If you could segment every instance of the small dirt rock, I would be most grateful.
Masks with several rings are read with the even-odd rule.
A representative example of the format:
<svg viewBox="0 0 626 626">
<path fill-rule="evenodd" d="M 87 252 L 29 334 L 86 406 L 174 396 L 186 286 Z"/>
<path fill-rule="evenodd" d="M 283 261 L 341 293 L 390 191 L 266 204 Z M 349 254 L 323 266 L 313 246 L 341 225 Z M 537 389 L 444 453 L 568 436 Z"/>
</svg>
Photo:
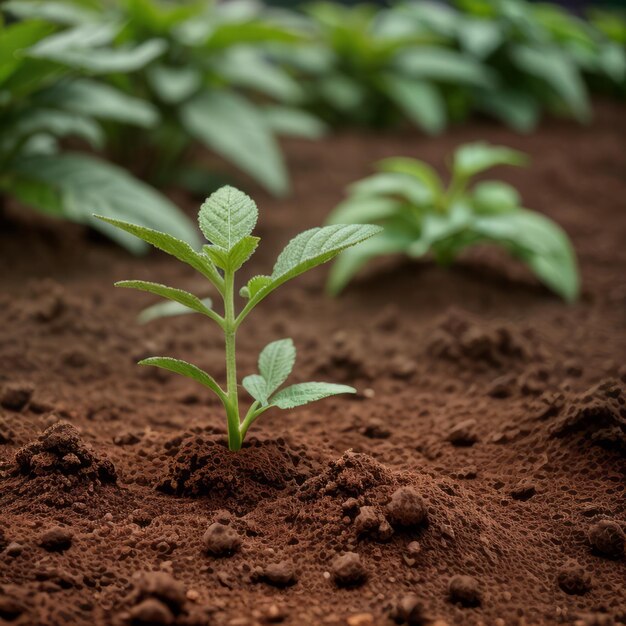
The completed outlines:
<svg viewBox="0 0 626 626">
<path fill-rule="evenodd" d="M 331 574 L 333 579 L 337 586 L 343 587 L 358 586 L 365 582 L 367 578 L 367 571 L 362 563 L 360 556 L 356 553 L 352 552 L 348 552 L 336 557 L 333 562 L 331 568 Z"/>
<path fill-rule="evenodd" d="M 398 624 L 406 624 L 409 626 L 421 626 L 432 623 L 430 619 L 426 614 L 424 604 L 416 594 L 407 594 L 398 599 L 390 611 L 390 617 Z"/>
<path fill-rule="evenodd" d="M 39 540 L 39 545 L 46 550 L 50 552 L 61 552 L 70 548 L 73 541 L 73 532 L 67 528 L 57 527 L 51 528 L 42 535 Z"/>
<path fill-rule="evenodd" d="M 28 403 L 31 399 L 34 392 L 34 387 L 32 384 L 24 382 L 16 382 L 12 383 L 9 383 L 4 386 L 0 395 L 0 405 L 5 408 L 16 411 L 21 411 Z"/>
<path fill-rule="evenodd" d="M 401 487 L 392 494 L 390 502 L 386 505 L 386 516 L 391 525 L 395 527 L 413 527 L 421 525 L 427 519 L 427 511 L 426 506 L 423 500 L 416 490 L 412 487 Z"/>
<path fill-rule="evenodd" d="M 262 575 L 262 579 L 266 582 L 274 586 L 281 588 L 293 585 L 297 582 L 297 577 L 294 565 L 291 561 L 285 560 L 280 562 L 267 565 L 264 569 Z"/>
<path fill-rule="evenodd" d="M 591 577 L 577 561 L 568 561 L 558 570 L 557 577 L 557 581 L 560 588 L 566 593 L 570 595 L 583 595 L 591 589 L 592 584 Z"/>
<path fill-rule="evenodd" d="M 474 445 L 479 439 L 479 438 L 476 432 L 476 420 L 472 419 L 467 419 L 453 426 L 448 434 L 447 439 L 452 445 L 459 447 L 468 447 Z"/>
<path fill-rule="evenodd" d="M 591 544 L 594 549 L 601 554 L 611 558 L 623 558 L 624 554 L 626 539 L 624 532 L 619 524 L 612 520 L 601 520 L 590 527 L 588 533 L 588 537 Z"/>
<path fill-rule="evenodd" d="M 465 575 L 458 575 L 451 578 L 448 585 L 448 589 L 450 597 L 453 602 L 458 603 L 466 607 L 470 607 L 479 606 L 481 602 L 481 595 L 479 583 L 475 578 Z"/>
<path fill-rule="evenodd" d="M 142 626 L 168 626 L 175 623 L 175 617 L 167 605 L 154 598 L 149 598 L 134 606 L 130 611 L 131 619 L 133 625 Z"/>
<path fill-rule="evenodd" d="M 241 537 L 233 527 L 219 522 L 215 522 L 209 526 L 203 537 L 203 542 L 206 552 L 214 556 L 228 556 L 234 554 L 240 547 L 242 543 Z"/>
</svg>

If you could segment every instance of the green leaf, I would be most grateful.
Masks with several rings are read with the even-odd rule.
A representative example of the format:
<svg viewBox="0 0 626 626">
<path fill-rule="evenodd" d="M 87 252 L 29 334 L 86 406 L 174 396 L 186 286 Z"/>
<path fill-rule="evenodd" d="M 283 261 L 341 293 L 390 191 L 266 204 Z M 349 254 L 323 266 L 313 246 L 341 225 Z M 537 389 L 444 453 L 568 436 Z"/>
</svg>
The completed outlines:
<svg viewBox="0 0 626 626">
<path fill-rule="evenodd" d="M 170 371 L 195 380 L 216 393 L 225 404 L 227 399 L 224 393 L 214 378 L 196 366 L 185 361 L 169 357 L 151 357 L 139 361 L 138 365 L 153 366 Z"/>
<path fill-rule="evenodd" d="M 120 73 L 132 72 L 143 67 L 164 53 L 168 46 L 164 40 L 154 39 L 148 40 L 134 47 L 130 46 L 112 48 L 104 47 L 110 45 L 120 29 L 120 24 L 110 23 L 85 24 L 50 36 L 30 48 L 27 53 L 29 57 L 53 61 L 63 65 L 97 74 Z"/>
<path fill-rule="evenodd" d="M 58 2 L 51 0 L 13 0 L 2 3 L 2 10 L 6 11 L 23 19 L 36 19 L 63 25 L 74 25 L 83 24 L 89 22 L 97 21 L 99 17 L 97 12 L 91 10 L 86 6 L 80 6 L 75 3 Z"/>
<path fill-rule="evenodd" d="M 240 293 L 241 296 L 247 298 L 252 298 L 264 288 L 271 284 L 272 280 L 271 276 L 259 275 L 255 276 L 248 281 L 247 285 L 241 288 Z"/>
<path fill-rule="evenodd" d="M 385 89 L 388 95 L 408 118 L 412 122 L 425 132 L 432 135 L 437 135 L 445 129 L 446 123 L 446 104 L 438 89 L 428 82 L 419 80 L 405 78 L 401 76 L 390 75 L 385 78 Z"/>
<path fill-rule="evenodd" d="M 288 338 L 272 342 L 265 347 L 260 354 L 258 364 L 259 370 L 266 383 L 267 394 L 270 395 L 283 384 L 291 372 L 295 363 L 296 355 L 296 350 L 292 340 Z"/>
<path fill-rule="evenodd" d="M 268 393 L 266 381 L 262 376 L 256 374 L 244 377 L 242 384 L 248 393 L 263 406 L 267 406 L 269 393 Z"/>
<path fill-rule="evenodd" d="M 98 123 L 87 117 L 80 115 L 52 109 L 38 108 L 40 109 L 27 110 L 13 122 L 7 134 L 7 139 L 17 145 L 27 137 L 39 133 L 44 132 L 59 138 L 72 136 L 80 138 L 89 143 L 93 148 L 100 149 L 104 144 L 104 134 Z"/>
<path fill-rule="evenodd" d="M 276 195 L 284 195 L 288 189 L 288 182 L 286 170 L 278 145 L 263 115 L 262 111 L 242 96 L 232 92 L 213 90 L 203 92 L 186 103 L 181 110 L 181 120 L 189 133 L 208 147 L 236 165 Z"/>
<path fill-rule="evenodd" d="M 230 50 L 219 58 L 219 62 L 216 70 L 224 77 L 228 84 L 232 84 L 238 87 L 255 91 L 281 102 L 294 103 L 301 101 L 304 95 L 303 91 L 297 80 L 291 77 L 286 70 L 266 59 L 257 48 L 238 46 Z"/>
<path fill-rule="evenodd" d="M 51 197 L 55 198 L 61 214 L 69 219 L 98 228 L 134 252 L 142 252 L 144 247 L 135 237 L 130 237 L 109 225 L 115 225 L 133 234 L 155 232 L 143 227 L 125 224 L 125 220 L 131 219 L 147 226 L 160 227 L 194 243 L 199 241 L 194 228 L 184 215 L 167 199 L 149 186 L 135 178 L 120 168 L 85 154 L 67 154 L 59 155 L 45 155 L 23 158 L 13 164 L 14 179 L 25 185 L 32 183 L 48 191 L 37 198 L 30 196 L 29 203 L 36 208 L 45 211 Z M 94 218 L 93 213 L 106 215 L 100 220 Z M 178 245 L 191 249 L 189 245 L 179 241 Z M 173 236 L 156 234 L 177 241 Z"/>
<path fill-rule="evenodd" d="M 250 236 L 246 236 L 234 245 L 232 249 L 228 251 L 218 246 L 204 246 L 203 250 L 220 269 L 226 270 L 234 272 L 241 268 L 242 265 L 245 264 L 255 251 L 261 238 Z"/>
<path fill-rule="evenodd" d="M 320 382 L 308 382 L 293 385 L 282 390 L 275 394 L 270 400 L 270 404 L 281 409 L 291 409 L 300 406 L 332 396 L 347 393 L 353 394 L 357 391 L 352 387 L 344 385 Z"/>
<path fill-rule="evenodd" d="M 482 87 L 492 87 L 495 81 L 491 70 L 477 60 L 455 51 L 441 48 L 421 46 L 403 51 L 396 56 L 396 67 L 410 77 L 431 80 L 439 82 Z"/>
<path fill-rule="evenodd" d="M 267 123 L 273 132 L 283 136 L 300 137 L 308 139 L 317 139 L 325 135 L 327 131 L 326 125 L 319 119 L 313 115 L 305 111 L 299 109 L 281 106 L 275 106 L 271 105 L 264 107 L 263 114 Z"/>
<path fill-rule="evenodd" d="M 276 288 L 287 281 L 305 272 L 332 259 L 345 249 L 358 244 L 381 232 L 382 228 L 377 226 L 360 224 L 346 225 L 339 224 L 316 228 L 305 231 L 291 240 L 279 256 L 274 266 L 270 281 L 265 280 L 265 285 L 259 288 L 249 302 L 244 311 L 248 311 Z"/>
<path fill-rule="evenodd" d="M 333 265 L 327 283 L 327 290 L 333 295 L 340 293 L 361 268 L 370 260 L 381 255 L 394 254 L 405 252 L 414 240 L 414 235 L 409 232 L 389 229 L 384 231 L 355 248 L 346 251 L 341 254 Z"/>
<path fill-rule="evenodd" d="M 382 171 L 403 174 L 407 174 L 415 178 L 421 182 L 431 191 L 433 198 L 439 198 L 443 193 L 443 188 L 440 177 L 432 167 L 424 162 L 415 159 L 404 157 L 391 157 L 378 162 L 378 166 Z"/>
<path fill-rule="evenodd" d="M 489 214 L 507 212 L 515 209 L 519 207 L 521 200 L 520 194 L 515 188 L 508 184 L 500 181 L 483 181 L 476 184 L 473 190 L 472 197 L 472 204 L 476 212 Z"/>
<path fill-rule="evenodd" d="M 159 64 L 147 69 L 147 77 L 150 84 L 158 96 L 164 103 L 171 104 L 179 104 L 191 96 L 198 91 L 202 84 L 202 73 L 195 67 L 176 67 Z"/>
<path fill-rule="evenodd" d="M 13 74 L 16 70 L 22 66 L 23 60 L 21 52 L 39 41 L 49 34 L 54 30 L 54 26 L 50 24 L 38 21 L 27 21 L 9 25 L 3 24 L 0 30 L 0 84 Z M 29 71 L 30 78 L 32 76 L 32 67 Z"/>
<path fill-rule="evenodd" d="M 388 195 L 397 196 L 413 204 L 420 206 L 432 203 L 434 199 L 430 189 L 418 179 L 407 174 L 391 172 L 382 172 L 365 178 L 355 183 L 351 184 L 348 188 L 350 194 L 363 197 L 371 196 Z"/>
<path fill-rule="evenodd" d="M 139 290 L 154 294 L 182 305 L 193 311 L 206 315 L 214 319 L 216 314 L 209 308 L 196 296 L 186 291 L 156 283 L 138 280 L 123 280 L 115 283 L 115 287 L 130 288 Z"/>
<path fill-rule="evenodd" d="M 365 197 L 357 195 L 349 198 L 337 206 L 331 213 L 327 219 L 328 224 L 368 223 L 375 222 L 379 222 L 398 214 L 403 209 L 403 203 L 392 198 L 384 197 Z"/>
<path fill-rule="evenodd" d="M 527 263 L 541 281 L 566 300 L 573 301 L 578 297 L 580 285 L 575 254 L 570 241 L 563 229 L 544 215 L 529 210 L 520 210 L 510 213 L 477 217 L 472 224 L 473 231 L 480 236 L 504 246 Z"/>
<path fill-rule="evenodd" d="M 55 106 L 80 115 L 92 116 L 101 119 L 133 124 L 147 128 L 153 127 L 159 119 L 158 110 L 149 102 L 130 96 L 107 84 L 89 79 L 77 79 L 67 82 L 58 83 L 38 96 L 38 100 L 44 104 Z"/>
<path fill-rule="evenodd" d="M 158 319 L 188 314 L 196 312 L 184 305 L 174 301 L 160 302 L 151 306 L 147 307 L 140 312 L 137 319 L 140 324 L 145 324 Z M 212 308 L 212 298 L 205 298 L 200 301 L 208 310 Z"/>
<path fill-rule="evenodd" d="M 166 233 L 123 221 L 97 215 L 95 217 L 144 241 L 189 265 L 208 278 L 217 285 L 221 284 L 221 279 L 209 258 L 197 252 L 186 242 Z"/>
<path fill-rule="evenodd" d="M 495 21 L 487 19 L 479 19 L 466 17 L 460 25 L 458 33 L 461 45 L 467 51 L 481 59 L 485 59 L 491 54 L 503 43 L 505 36 L 505 31 L 500 24 Z"/>
<path fill-rule="evenodd" d="M 455 174 L 463 178 L 469 178 L 481 172 L 498 165 L 522 166 L 528 164 L 528 158 L 522 153 L 506 147 L 494 146 L 485 142 L 478 142 L 462 145 L 455 151 L 454 158 L 453 169 Z"/>
<path fill-rule="evenodd" d="M 540 116 L 540 106 L 535 96 L 524 91 L 503 89 L 496 92 L 492 90 L 477 97 L 477 107 L 503 121 L 516 131 L 525 133 L 531 131 L 537 126 Z"/>
<path fill-rule="evenodd" d="M 520 69 L 540 79 L 561 98 L 573 115 L 580 121 L 588 121 L 590 117 L 590 107 L 586 88 L 583 80 L 573 61 L 563 52 L 557 48 L 545 47 L 532 47 L 524 45 L 518 45 L 513 48 L 512 53 L 513 60 Z"/>
<path fill-rule="evenodd" d="M 199 226 L 207 240 L 216 245 L 221 247 L 230 252 L 238 242 L 252 233 L 258 218 L 258 210 L 254 201 L 242 191 L 230 186 L 224 186 L 212 194 L 201 206 L 198 217 Z"/>
</svg>

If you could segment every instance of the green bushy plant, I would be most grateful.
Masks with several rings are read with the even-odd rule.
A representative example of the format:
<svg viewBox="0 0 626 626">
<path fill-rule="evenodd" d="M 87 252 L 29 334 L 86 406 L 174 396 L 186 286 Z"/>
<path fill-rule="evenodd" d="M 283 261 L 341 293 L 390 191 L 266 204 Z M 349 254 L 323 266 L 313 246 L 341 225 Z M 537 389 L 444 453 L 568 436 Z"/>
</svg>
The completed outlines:
<svg viewBox="0 0 626 626">
<path fill-rule="evenodd" d="M 159 40 L 148 40 L 140 45 L 113 49 L 112 44 L 122 26 L 82 23 L 88 13 L 86 8 L 70 8 L 51 2 L 43 5 L 39 19 L 28 19 L 0 24 L 0 162 L 0 194 L 5 198 L 11 196 L 40 212 L 94 226 L 135 252 L 143 249 L 142 243 L 92 218 L 95 211 L 119 218 L 132 218 L 148 226 L 166 228 L 193 243 L 197 240 L 195 230 L 182 213 L 163 196 L 125 171 L 92 155 L 66 149 L 68 140 L 81 140 L 94 152 L 102 150 L 106 143 L 108 125 L 119 124 L 151 129 L 158 123 L 158 111 L 148 102 L 128 95 L 107 82 L 104 77 L 121 72 L 132 72 L 164 52 Z M 78 22 L 72 28 L 60 31 L 56 24 L 45 19 L 51 13 L 70 22 Z M 5 17 L 13 15 L 16 3 L 10 2 L 0 7 Z"/>
<path fill-rule="evenodd" d="M 579 280 L 575 255 L 566 233 L 555 223 L 542 214 L 523 208 L 519 192 L 513 187 L 499 180 L 473 180 L 476 176 L 498 165 L 522 166 L 527 162 L 524 154 L 508 148 L 482 143 L 461 145 L 455 152 L 451 168 L 451 179 L 447 186 L 434 169 L 424 162 L 408 158 L 388 158 L 379 163 L 380 172 L 353 184 L 349 189 L 349 197 L 333 211 L 329 223 L 373 222 L 384 226 L 384 232 L 372 238 L 357 249 L 347 251 L 340 256 L 332 268 L 328 285 L 331 292 L 338 293 L 370 259 L 381 255 L 403 253 L 414 258 L 430 253 L 439 264 L 448 265 L 466 248 L 483 243 L 494 244 L 503 248 L 526 264 L 543 283 L 567 301 L 575 300 L 579 292 Z"/>
<path fill-rule="evenodd" d="M 466 57 L 482 63 L 492 71 L 494 80 L 490 89 L 479 87 L 468 94 L 464 104 L 467 113 L 474 109 L 493 115 L 517 130 L 528 131 L 535 127 L 544 111 L 572 117 L 584 123 L 590 119 L 589 88 L 623 88 L 626 78 L 626 52 L 623 46 L 612 40 L 592 24 L 553 4 L 528 2 L 524 0 L 456 0 L 457 9 L 438 3 L 407 0 L 395 9 L 404 19 L 408 27 L 427 28 L 444 39 Z"/>
<path fill-rule="evenodd" d="M 231 187 L 223 187 L 208 198 L 201 207 L 198 216 L 199 226 L 209 243 L 199 252 L 173 236 L 114 219 L 100 217 L 103 221 L 141 239 L 191 266 L 208 280 L 223 301 L 223 315 L 211 308 L 211 301 L 182 290 L 155 283 L 138 280 L 129 280 L 116 283 L 119 287 L 132 288 L 158 295 L 185 310 L 201 313 L 217 324 L 224 332 L 227 380 L 225 389 L 211 376 L 196 366 L 181 360 L 168 357 L 153 357 L 142 360 L 139 364 L 159 367 L 196 380 L 214 392 L 223 405 L 227 416 L 229 449 L 239 450 L 250 426 L 262 413 L 273 407 L 289 409 L 340 393 L 355 393 L 354 389 L 345 385 L 316 382 L 299 383 L 279 390 L 294 367 L 296 352 L 291 338 L 274 341 L 265 347 L 259 357 L 259 373 L 245 377 L 241 383 L 253 400 L 242 420 L 239 403 L 236 356 L 236 334 L 241 324 L 255 307 L 279 286 L 304 272 L 330 260 L 342 251 L 358 244 L 377 234 L 382 229 L 371 225 L 334 225 L 308 230 L 295 237 L 280 254 L 270 275 L 255 276 L 241 289 L 240 295 L 248 301 L 238 313 L 235 309 L 235 274 L 250 258 L 259 243 L 259 238 L 252 235 L 258 216 L 256 204 L 242 192 Z M 170 307 L 165 314 L 178 312 Z M 154 308 L 148 317 L 154 317 Z"/>
<path fill-rule="evenodd" d="M 125 134 L 118 139 L 118 155 L 126 162 L 140 151 L 149 161 L 146 176 L 157 184 L 179 183 L 196 191 L 209 180 L 206 173 L 181 162 L 195 141 L 199 142 L 256 180 L 274 194 L 283 195 L 288 191 L 288 174 L 276 136 L 284 134 L 316 138 L 325 131 L 322 122 L 297 108 L 303 94 L 298 81 L 269 59 L 265 48 L 276 41 L 290 46 L 306 37 L 295 21 L 285 18 L 283 14 L 274 15 L 255 2 L 240 0 L 225 3 L 203 0 L 180 3 L 163 0 L 95 0 L 89 4 L 95 7 L 85 19 L 96 28 L 109 28 L 113 24 L 123 25 L 116 43 L 120 47 L 146 45 L 142 42 L 158 41 L 163 52 L 129 77 L 115 76 L 115 84 L 129 93 L 151 102 L 160 114 L 160 123 L 152 133 Z M 34 13 L 41 4 L 38 0 L 20 0 L 22 14 L 32 5 Z M 77 8 L 83 4 L 82 0 L 63 0 L 58 6 Z M 133 145 L 132 157 L 127 149 Z"/>
<path fill-rule="evenodd" d="M 346 7 L 330 2 L 318 2 L 306 7 L 317 44 L 303 44 L 295 54 L 291 49 L 280 57 L 284 62 L 293 64 L 307 79 L 309 100 L 316 111 L 334 123 L 347 123 L 378 127 L 393 125 L 404 118 L 429 133 L 438 133 L 446 126 L 450 102 L 472 87 L 489 88 L 493 79 L 491 72 L 480 61 L 461 54 L 445 43 L 445 39 L 431 29 L 414 24 L 407 28 L 407 20 L 396 11 L 367 5 Z"/>
</svg>

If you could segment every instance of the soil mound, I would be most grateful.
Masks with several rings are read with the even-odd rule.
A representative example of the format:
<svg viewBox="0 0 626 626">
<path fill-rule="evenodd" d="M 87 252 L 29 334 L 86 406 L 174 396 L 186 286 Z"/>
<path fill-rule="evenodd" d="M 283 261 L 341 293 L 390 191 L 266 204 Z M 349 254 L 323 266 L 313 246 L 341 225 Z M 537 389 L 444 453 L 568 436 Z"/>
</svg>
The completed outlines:
<svg viewBox="0 0 626 626">
<path fill-rule="evenodd" d="M 277 492 L 296 487 L 311 476 L 314 464 L 307 456 L 305 448 L 291 445 L 282 439 L 270 440 L 251 439 L 245 443 L 241 451 L 235 454 L 229 451 L 223 438 L 190 435 L 181 439 L 178 449 L 173 452 L 173 457 L 156 487 L 163 492 L 181 496 L 200 497 L 210 496 L 212 503 L 222 501 L 231 505 L 235 494 L 238 510 L 247 510 L 261 500 L 275 499 Z"/>
<path fill-rule="evenodd" d="M 626 457 L 626 385 L 615 379 L 608 379 L 565 402 L 565 404 L 551 429 L 551 434 L 559 438 L 575 432 L 582 432 L 592 442 L 617 449 Z"/>
<path fill-rule="evenodd" d="M 14 455 L 14 469 L 10 472 L 14 479 L 13 483 L 18 492 L 27 492 L 41 496 L 41 501 L 49 506 L 62 507 L 73 504 L 77 501 L 78 493 L 91 493 L 104 484 L 116 483 L 117 477 L 115 467 L 108 458 L 98 455 L 89 445 L 84 443 L 78 430 L 69 423 L 60 422 L 48 428 L 34 441 L 20 448 Z"/>
<path fill-rule="evenodd" d="M 454 309 L 447 312 L 438 323 L 427 346 L 427 351 L 432 356 L 461 364 L 479 365 L 485 368 L 500 368 L 515 361 L 524 363 L 533 359 L 536 355 L 536 349 L 530 336 L 526 336 L 520 331 L 502 324 L 474 320 L 469 314 L 461 310 Z"/>
</svg>

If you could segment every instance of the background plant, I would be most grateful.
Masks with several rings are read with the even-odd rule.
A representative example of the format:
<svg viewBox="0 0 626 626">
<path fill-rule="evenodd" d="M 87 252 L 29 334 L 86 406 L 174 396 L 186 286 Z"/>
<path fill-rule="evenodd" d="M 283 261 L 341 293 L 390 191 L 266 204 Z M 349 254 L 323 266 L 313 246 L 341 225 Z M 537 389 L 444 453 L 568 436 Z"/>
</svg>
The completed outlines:
<svg viewBox="0 0 626 626">
<path fill-rule="evenodd" d="M 455 152 L 451 168 L 451 178 L 447 187 L 435 170 L 425 163 L 411 158 L 390 158 L 378 163 L 380 172 L 351 185 L 348 199 L 337 207 L 329 218 L 329 223 L 373 222 L 383 225 L 385 230 L 356 249 L 345 252 L 333 266 L 328 285 L 332 293 L 338 293 L 369 260 L 380 255 L 403 253 L 414 259 L 431 252 L 437 264 L 448 265 L 466 248 L 483 243 L 498 245 L 525 263 L 544 284 L 568 301 L 575 300 L 579 291 L 579 280 L 575 255 L 568 237 L 558 225 L 545 216 L 522 207 L 520 195 L 514 187 L 497 180 L 473 180 L 476 176 L 498 165 L 525 165 L 527 158 L 521 153 L 507 148 L 480 143 L 462 145 Z"/>
<path fill-rule="evenodd" d="M 290 50 L 280 58 L 295 65 L 298 71 L 309 77 L 308 93 L 312 108 L 334 123 L 347 123 L 378 127 L 392 125 L 405 118 L 426 132 L 437 133 L 445 127 L 449 103 L 470 87 L 488 87 L 493 79 L 490 71 L 481 61 L 462 54 L 448 46 L 443 38 L 432 29 L 414 21 L 410 28 L 406 28 L 407 18 L 394 9 L 379 9 L 370 5 L 346 7 L 330 2 L 318 2 L 307 7 L 317 43 L 301 45 L 297 54 Z"/>
<path fill-rule="evenodd" d="M 183 159 L 194 142 L 199 142 L 252 177 L 274 194 L 283 195 L 288 189 L 288 176 L 277 138 L 279 134 L 318 137 L 325 131 L 321 122 L 296 107 L 303 95 L 299 83 L 283 69 L 269 60 L 265 49 L 270 43 L 279 42 L 289 46 L 303 39 L 305 35 L 290 14 L 266 11 L 261 4 L 244 0 L 218 4 L 209 0 L 176 3 L 156 0 L 94 0 L 89 4 L 94 8 L 87 17 L 78 14 L 74 21 L 85 19 L 104 28 L 117 24 L 124 25 L 116 42 L 120 46 L 137 46 L 148 41 L 159 41 L 164 53 L 152 59 L 130 77 L 114 76 L 114 83 L 128 93 L 149 101 L 159 112 L 161 121 L 153 132 L 124 133 L 117 141 L 117 153 L 124 161 L 131 162 L 139 151 L 149 165 L 144 174 L 159 186 L 174 182 L 201 191 L 216 180 Z M 22 0 L 15 3 L 21 14 L 36 14 L 43 6 L 39 0 Z M 75 9 L 83 5 L 83 0 L 65 0 L 57 6 Z M 68 22 L 64 9 L 56 17 L 56 21 Z"/>
<path fill-rule="evenodd" d="M 404 0 L 386 10 L 365 4 L 346 8 L 330 2 L 313 3 L 307 10 L 317 43 L 301 45 L 297 54 L 290 50 L 278 57 L 293 65 L 308 87 L 309 106 L 333 124 L 358 124 L 376 127 L 395 124 L 405 119 L 430 134 L 440 133 L 450 122 L 461 122 L 474 113 L 487 114 L 520 131 L 532 130 L 545 112 L 573 117 L 584 123 L 590 118 L 589 90 L 623 94 L 626 83 L 626 53 L 615 21 L 601 14 L 591 23 L 551 4 L 535 4 L 522 0 L 456 0 L 456 7 L 437 2 Z"/>
<path fill-rule="evenodd" d="M 242 192 L 231 187 L 223 187 L 208 198 L 200 208 L 198 219 L 200 228 L 210 244 L 203 246 L 201 253 L 171 235 L 101 216 L 103 221 L 160 249 L 192 267 L 208 279 L 223 301 L 223 315 L 211 308 L 210 300 L 202 300 L 189 292 L 163 285 L 139 280 L 121 281 L 116 286 L 137 289 L 158 295 L 188 310 L 200 313 L 217 323 L 224 333 L 227 380 L 225 390 L 210 375 L 196 366 L 184 361 L 168 357 L 153 357 L 142 360 L 139 364 L 156 366 L 196 380 L 214 392 L 223 404 L 227 417 L 229 449 L 239 450 L 250 426 L 262 413 L 272 407 L 287 409 L 341 393 L 355 393 L 354 388 L 343 385 L 317 382 L 298 383 L 279 390 L 294 367 L 296 352 L 291 339 L 276 340 L 264 348 L 259 357 L 259 373 L 245 377 L 241 383 L 254 400 L 242 420 L 239 404 L 236 357 L 236 334 L 241 324 L 255 307 L 279 286 L 304 272 L 330 260 L 342 251 L 365 241 L 382 229 L 371 225 L 334 225 L 308 230 L 295 237 L 280 254 L 270 276 L 261 275 L 251 278 L 239 293 L 248 301 L 238 313 L 235 309 L 235 274 L 253 254 L 260 240 L 252 235 L 258 216 L 256 204 Z"/>
<path fill-rule="evenodd" d="M 158 123 L 158 112 L 150 103 L 127 95 L 104 80 L 120 72 L 133 72 L 163 52 L 163 46 L 159 40 L 148 40 L 140 45 L 113 49 L 111 45 L 122 26 L 82 23 L 62 31 L 53 23 L 45 19 L 25 19 L 15 23 L 0 25 L 0 103 L 0 198 L 12 197 L 44 213 L 94 226 L 135 252 L 144 248 L 142 243 L 92 218 L 94 210 L 118 218 L 132 218 L 146 225 L 166 228 L 190 242 L 197 241 L 195 230 L 182 214 L 163 196 L 125 171 L 94 156 L 69 150 L 67 140 L 79 140 L 93 152 L 101 151 L 106 143 L 108 124 L 135 125 L 147 130 Z M 80 22 L 84 12 L 76 7 L 64 14 L 54 2 L 49 2 L 41 18 L 51 12 L 72 22 Z M 7 3 L 2 7 L 9 15 L 13 9 L 13 3 Z"/>
</svg>

